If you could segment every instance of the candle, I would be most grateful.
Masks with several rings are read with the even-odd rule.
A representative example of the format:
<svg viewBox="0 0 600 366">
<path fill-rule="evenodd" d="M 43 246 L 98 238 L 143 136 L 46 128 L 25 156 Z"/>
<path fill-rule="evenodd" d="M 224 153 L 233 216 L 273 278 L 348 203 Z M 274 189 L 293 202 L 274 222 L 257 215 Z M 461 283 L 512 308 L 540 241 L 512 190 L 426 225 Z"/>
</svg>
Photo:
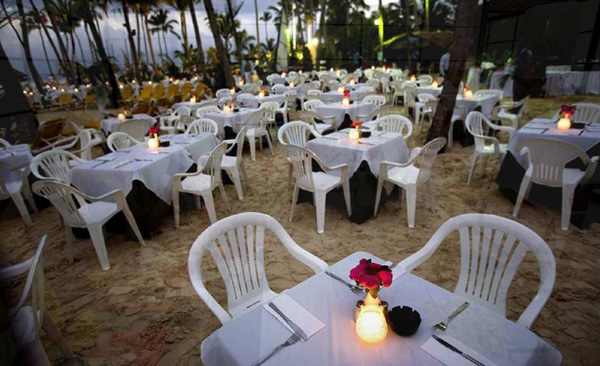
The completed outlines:
<svg viewBox="0 0 600 366">
<path fill-rule="evenodd" d="M 352 85 L 356 85 L 354 84 L 356 83 L 354 78 L 353 77 L 350 81 L 351 86 Z"/>
<path fill-rule="evenodd" d="M 290 87 L 294 87 L 295 85 L 294 81 L 290 81 L 289 85 Z"/>
<path fill-rule="evenodd" d="M 379 299 L 373 299 L 370 294 L 367 294 L 364 305 L 360 308 L 356 322 L 355 331 L 360 339 L 368 343 L 377 343 L 383 340 L 387 333 L 387 323 L 383 309 L 383 308 L 379 303 Z"/>
<path fill-rule="evenodd" d="M 466 89 L 464 93 L 465 100 L 466 99 L 471 99 L 473 96 L 473 92 L 471 91 L 472 90 Z"/>
<path fill-rule="evenodd" d="M 375 66 L 373 64 L 371 67 L 371 70 L 375 70 Z"/>
<path fill-rule="evenodd" d="M 232 87 L 230 90 L 230 92 L 231 94 L 235 94 L 235 87 Z"/>
<path fill-rule="evenodd" d="M 261 99 L 262 98 L 265 96 L 265 92 L 264 88 L 261 88 L 258 95 Z"/>
<path fill-rule="evenodd" d="M 118 114 L 118 118 L 120 121 L 124 121 L 126 118 L 126 117 L 124 113 L 120 113 Z"/>
<path fill-rule="evenodd" d="M 349 106 L 349 98 L 344 97 L 342 101 L 342 105 L 345 106 Z"/>
<path fill-rule="evenodd" d="M 410 80 L 411 81 L 413 82 L 416 81 L 416 77 L 413 73 L 413 75 L 411 75 Z"/>
<path fill-rule="evenodd" d="M 225 105 L 223 108 L 223 111 L 226 113 L 230 113 L 231 111 L 231 109 L 229 105 Z"/>
<path fill-rule="evenodd" d="M 285 78 L 287 75 L 287 73 L 286 72 L 282 72 L 281 76 Z"/>
<path fill-rule="evenodd" d="M 345 86 L 342 84 L 338 89 L 338 93 L 344 93 L 345 89 Z"/>
<path fill-rule="evenodd" d="M 124 87 L 123 83 L 122 85 L 121 83 L 119 87 L 121 88 L 119 89 L 121 89 L 125 88 Z"/>
<path fill-rule="evenodd" d="M 337 70 L 336 71 L 336 75 L 339 76 L 340 76 L 341 72 L 339 69 Z"/>
<path fill-rule="evenodd" d="M 240 85 L 244 85 L 245 82 L 244 79 L 240 79 L 239 84 Z"/>
<path fill-rule="evenodd" d="M 196 100 L 196 96 L 192 96 L 189 101 L 191 104 L 195 104 L 197 99 Z"/>
<path fill-rule="evenodd" d="M 557 123 L 557 128 L 562 131 L 569 130 L 571 127 L 571 122 L 568 115 L 566 113 Z"/>
<path fill-rule="evenodd" d="M 155 134 L 155 137 L 149 138 L 148 143 L 148 147 L 151 149 L 155 149 L 159 147 L 159 139 L 158 139 Z"/>
<path fill-rule="evenodd" d="M 349 138 L 352 140 L 358 140 L 360 137 L 360 130 L 359 132 L 358 128 L 354 128 L 356 129 L 351 129 L 349 132 Z"/>
<path fill-rule="evenodd" d="M 330 72 L 333 72 L 335 70 L 332 68 L 330 68 Z"/>
<path fill-rule="evenodd" d="M 432 88 L 438 88 L 438 81 L 435 79 L 434 79 L 431 85 Z"/>
<path fill-rule="evenodd" d="M 298 73 L 301 74 L 304 72 L 301 70 L 299 70 Z"/>
</svg>

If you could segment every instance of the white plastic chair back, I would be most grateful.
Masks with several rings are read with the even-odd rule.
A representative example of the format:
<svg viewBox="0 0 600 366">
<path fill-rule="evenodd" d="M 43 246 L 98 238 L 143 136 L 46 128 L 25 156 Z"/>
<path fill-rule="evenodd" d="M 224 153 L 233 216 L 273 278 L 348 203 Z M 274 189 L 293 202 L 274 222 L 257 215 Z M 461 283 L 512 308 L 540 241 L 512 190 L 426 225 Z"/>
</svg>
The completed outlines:
<svg viewBox="0 0 600 366">
<path fill-rule="evenodd" d="M 222 142 L 216 147 L 215 147 L 206 159 L 200 157 L 198 164 L 199 169 L 202 169 L 202 174 L 210 175 L 211 179 L 211 190 L 221 184 L 221 165 L 222 159 L 227 149 L 227 142 Z M 201 161 L 204 161 L 202 166 Z"/>
<path fill-rule="evenodd" d="M 218 114 L 222 111 L 221 110 L 218 106 L 208 106 L 206 107 L 198 108 L 196 111 L 196 117 L 201 118 L 205 115 L 211 113 Z"/>
<path fill-rule="evenodd" d="M 485 116 L 481 112 L 473 111 L 468 114 L 465 123 L 466 127 L 470 134 L 474 136 L 475 149 L 478 151 L 484 151 L 486 144 L 486 138 L 485 138 L 487 131 L 486 126 L 484 120 L 487 120 Z"/>
<path fill-rule="evenodd" d="M 317 80 L 313 80 L 315 81 L 312 81 L 312 84 L 311 88 L 314 89 L 320 89 L 321 85 L 321 82 Z M 309 83 L 310 84 L 306 84 L 310 86 L 311 84 Z"/>
<path fill-rule="evenodd" d="M 117 125 L 116 132 L 124 132 L 131 136 L 135 139 L 139 141 L 144 141 L 148 130 L 148 122 L 141 120 L 129 120 L 131 121 L 126 121 Z"/>
<path fill-rule="evenodd" d="M 363 95 L 373 93 L 375 93 L 375 88 L 374 88 L 370 86 L 361 86 L 363 87 L 359 87 L 357 90 L 358 93 Z"/>
<path fill-rule="evenodd" d="M 321 94 L 322 96 L 322 91 L 318 90 L 308 90 L 306 93 L 306 98 L 309 100 L 320 100 Z"/>
<path fill-rule="evenodd" d="M 0 139 L 0 147 L 6 148 L 7 147 L 12 146 L 9 142 L 1 138 Z"/>
<path fill-rule="evenodd" d="M 215 95 L 217 99 L 220 99 L 227 96 L 231 96 L 231 93 L 229 89 L 223 88 L 216 91 Z"/>
<path fill-rule="evenodd" d="M 278 84 L 279 85 L 274 85 L 272 88 L 273 93 L 278 94 L 282 94 L 286 91 L 286 87 L 284 85 Z"/>
<path fill-rule="evenodd" d="M 174 111 L 174 115 L 179 117 L 184 116 L 190 116 L 191 114 L 191 109 L 187 107 L 183 106 L 181 106 Z"/>
<path fill-rule="evenodd" d="M 411 136 L 413 131 L 413 126 L 411 121 L 407 118 L 403 116 L 399 115 L 388 115 L 382 117 L 377 120 L 379 129 L 386 132 L 390 132 L 399 133 L 403 135 L 405 139 Z"/>
<path fill-rule="evenodd" d="M 294 121 L 286 124 L 279 129 L 278 134 L 278 139 L 280 144 L 284 145 L 289 144 L 298 146 L 305 147 L 308 140 L 309 135 L 311 134 L 317 137 L 321 136 L 314 128 L 312 125 L 305 122 L 299 121 Z"/>
<path fill-rule="evenodd" d="M 261 213 L 247 212 L 228 217 L 216 222 L 199 235 L 192 245 L 188 259 L 188 267 L 191 281 L 194 288 L 200 297 L 219 320 L 224 324 L 271 299 L 276 295 L 270 288 L 265 271 L 264 248 L 266 234 L 271 231 L 293 257 L 310 267 L 317 273 L 326 269 L 327 264 L 299 246 L 276 220 L 269 216 Z M 209 251 L 224 281 L 227 293 L 227 312 L 207 290 L 203 283 L 202 270 L 202 261 L 204 254 Z"/>
<path fill-rule="evenodd" d="M 437 98 L 431 94 L 425 93 L 422 93 L 418 94 L 417 98 L 419 102 L 425 103 L 433 101 L 437 101 Z"/>
<path fill-rule="evenodd" d="M 4 162 L 0 162 L 0 200 L 4 200 L 11 197 L 10 193 L 8 188 L 6 179 L 9 177 L 14 176 L 15 178 L 20 180 L 21 173 L 19 169 L 12 165 Z"/>
<path fill-rule="evenodd" d="M 341 84 L 340 82 L 336 80 L 331 80 L 327 85 L 330 91 L 337 91 Z"/>
<path fill-rule="evenodd" d="M 273 118 L 274 112 L 268 109 L 259 109 L 251 114 L 246 124 L 251 128 L 255 128 L 255 136 L 261 136 L 267 133 L 267 127 L 269 122 Z"/>
<path fill-rule="evenodd" d="M 563 187 L 563 172 L 567 163 L 578 157 L 584 165 L 588 165 L 590 161 L 590 157 L 576 146 L 563 141 L 552 139 L 535 138 L 522 141 L 517 147 L 518 152 L 524 149 L 528 152 L 528 172 L 531 171 L 531 180 L 535 183 L 552 187 Z"/>
<path fill-rule="evenodd" d="M 196 120 L 190 124 L 187 128 L 185 132 L 186 136 L 191 134 L 195 135 L 203 133 L 210 133 L 216 136 L 218 133 L 218 123 L 213 120 L 206 118 L 202 118 Z"/>
<path fill-rule="evenodd" d="M 555 260 L 551 249 L 540 236 L 530 229 L 519 223 L 502 217 L 486 214 L 465 214 L 449 219 L 439 228 L 423 248 L 398 264 L 410 272 L 432 256 L 443 240 L 456 231 L 460 234 L 461 264 L 460 276 L 454 292 L 467 300 L 484 306 L 504 316 L 506 315 L 506 298 L 511 283 L 524 257 L 531 252 L 537 260 L 540 272 L 540 285 L 536 295 L 517 320 L 517 324 L 529 328 L 544 306 L 550 295 L 554 285 L 556 270 Z"/>
<path fill-rule="evenodd" d="M 257 94 L 258 93 L 260 89 L 263 84 L 263 81 L 261 80 L 259 80 L 251 84 L 252 85 L 252 89 L 250 90 L 255 94 Z"/>
<path fill-rule="evenodd" d="M 44 281 L 43 258 L 43 251 L 48 235 L 44 235 L 41 239 L 36 251 L 34 255 L 28 260 L 18 264 L 0 269 L 0 279 L 5 280 L 22 274 L 28 271 L 22 294 L 16 306 L 9 311 L 9 316 L 14 317 L 25 304 L 31 294 L 31 313 L 33 316 L 33 329 L 36 338 L 39 338 L 39 331 L 43 322 L 45 311 Z M 20 344 L 22 340 L 16 339 L 17 343 Z"/>
<path fill-rule="evenodd" d="M 115 132 L 110 134 L 107 140 L 107 145 L 109 149 L 113 152 L 120 150 L 129 148 L 142 142 L 138 141 L 131 136 L 123 132 Z"/>
<path fill-rule="evenodd" d="M 440 150 L 444 147 L 446 143 L 446 139 L 442 137 L 433 140 L 429 142 L 425 145 L 417 150 L 418 152 L 413 162 L 413 166 L 419 168 L 419 174 L 417 178 L 417 184 L 421 184 L 426 182 L 430 177 L 434 162 Z"/>
<path fill-rule="evenodd" d="M 284 92 L 286 106 L 288 110 L 296 110 L 296 104 L 297 94 L 293 92 L 289 91 L 285 91 L 287 92 Z"/>
<path fill-rule="evenodd" d="M 311 151 L 299 146 L 289 144 L 281 146 L 293 167 L 298 188 L 310 191 L 315 191 L 315 186 L 313 177 L 312 164 L 313 159 L 318 160 L 318 158 Z"/>
<path fill-rule="evenodd" d="M 428 75 L 420 75 L 417 79 L 417 83 L 418 81 L 419 85 L 426 86 L 431 85 L 433 81 L 433 80 L 432 76 Z"/>
<path fill-rule="evenodd" d="M 577 103 L 573 105 L 577 108 L 576 109 L 574 114 L 571 118 L 572 121 L 579 122 L 600 122 L 600 105 L 596 104 L 586 103 Z"/>
<path fill-rule="evenodd" d="M 259 109 L 266 109 L 276 112 L 279 107 L 279 103 L 275 102 L 264 102 L 260 105 Z"/>
<path fill-rule="evenodd" d="M 368 95 L 363 98 L 362 103 L 370 104 L 374 104 L 376 107 L 380 107 L 384 105 L 385 105 L 386 100 L 384 96 L 380 95 Z"/>
<path fill-rule="evenodd" d="M 60 182 L 54 181 L 47 180 L 34 183 L 33 188 L 34 192 L 43 198 L 48 199 L 61 215 L 66 225 L 73 227 L 86 227 L 86 223 L 79 211 L 79 206 L 85 204 L 85 200 L 82 194 L 78 190 Z"/>
<path fill-rule="evenodd" d="M 222 109 L 224 106 L 230 104 L 231 101 L 234 101 L 234 106 L 236 102 L 236 100 L 230 95 L 226 96 L 225 96 L 218 99 L 218 107 Z"/>
<path fill-rule="evenodd" d="M 55 180 L 66 184 L 70 184 L 70 180 L 68 178 L 68 174 L 75 164 L 73 163 L 80 163 L 85 161 L 68 151 L 62 150 L 53 150 L 44 152 L 34 157 L 30 164 L 31 171 L 38 180 Z"/>
<path fill-rule="evenodd" d="M 417 90 L 415 85 L 413 84 L 405 84 L 403 89 L 404 91 L 404 103 L 406 107 L 410 107 L 414 108 L 417 106 L 415 105 L 417 94 Z"/>
<path fill-rule="evenodd" d="M 248 130 L 248 127 L 245 126 L 237 133 L 234 144 L 237 146 L 236 152 L 236 156 L 238 163 L 242 161 L 243 155 L 243 150 L 245 141 L 245 137 Z"/>
<path fill-rule="evenodd" d="M 391 87 L 390 82 L 387 76 L 386 77 L 382 77 L 380 80 L 382 88 L 382 92 L 384 93 L 388 93 L 392 92 L 392 88 Z"/>
<path fill-rule="evenodd" d="M 325 104 L 323 101 L 314 99 L 316 100 L 309 100 L 305 102 L 304 102 L 303 106 L 305 111 L 316 111 L 316 108 Z"/>
</svg>

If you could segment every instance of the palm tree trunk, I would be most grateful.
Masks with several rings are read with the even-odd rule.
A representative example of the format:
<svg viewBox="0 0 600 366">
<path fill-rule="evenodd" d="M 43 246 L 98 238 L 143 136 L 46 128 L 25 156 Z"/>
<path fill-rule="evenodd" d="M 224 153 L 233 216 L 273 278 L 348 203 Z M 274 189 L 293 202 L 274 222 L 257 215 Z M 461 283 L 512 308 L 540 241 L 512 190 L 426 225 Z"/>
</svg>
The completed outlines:
<svg viewBox="0 0 600 366">
<path fill-rule="evenodd" d="M 145 15 L 142 10 L 140 10 L 140 14 L 142 30 L 144 33 L 143 41 L 144 43 L 144 52 L 146 65 L 148 65 L 151 61 L 148 52 L 148 48 L 147 25 L 145 17 Z M 153 67 L 154 69 L 154 64 Z"/>
<path fill-rule="evenodd" d="M 268 25 L 266 20 L 265 23 L 265 36 L 266 34 L 265 44 L 268 44 L 269 37 L 268 36 Z M 260 44 L 258 41 L 257 44 Z"/>
<path fill-rule="evenodd" d="M 148 13 L 146 10 L 144 13 L 145 28 L 146 30 L 146 35 L 148 39 L 148 42 L 151 55 L 153 64 L 153 69 L 155 74 L 159 73 L 158 72 L 158 68 L 152 42 L 151 34 L 148 27 Z"/>
<path fill-rule="evenodd" d="M 165 48 L 166 56 L 168 61 L 169 57 L 169 51 L 168 44 L 166 38 L 166 36 L 167 32 L 163 31 L 163 40 Z"/>
<path fill-rule="evenodd" d="M 451 55 L 449 68 L 444 79 L 443 88 L 433 121 L 427 136 L 428 141 L 432 140 L 438 137 L 443 137 L 447 136 L 453 111 L 455 106 L 456 98 L 459 85 L 464 75 L 466 58 L 470 40 L 472 35 L 473 25 L 475 21 L 476 7 L 472 6 L 471 0 L 459 0 L 457 10 L 456 27 L 454 34 L 452 43 L 453 51 Z"/>
<path fill-rule="evenodd" d="M 44 56 L 46 60 L 47 66 L 49 70 L 50 75 L 54 78 L 55 78 L 55 75 L 53 71 L 47 51 L 41 26 L 38 29 L 39 34 L 42 45 Z"/>
<path fill-rule="evenodd" d="M 193 25 L 197 44 L 199 59 L 199 67 L 202 74 L 205 80 L 207 80 L 205 60 L 201 38 L 195 10 L 194 0 L 190 0 L 189 3 L 190 11 Z"/>
<path fill-rule="evenodd" d="M 79 48 L 81 53 L 82 60 L 83 65 L 87 67 L 85 58 L 84 54 L 85 55 L 80 38 L 77 34 L 75 30 L 74 32 L 73 32 L 77 40 Z M 90 51 L 92 51 L 91 49 Z M 84 27 L 85 29 L 85 26 Z"/>
<path fill-rule="evenodd" d="M 53 30 L 55 34 L 60 51 L 62 55 L 62 71 L 66 74 L 67 78 L 70 83 L 75 83 L 76 79 L 75 71 L 73 67 L 66 47 L 61 35 L 60 34 L 59 29 L 53 14 L 48 13 Z M 51 8 L 48 0 L 42 0 L 45 8 L 47 9 Z"/>
<path fill-rule="evenodd" d="M 316 66 L 319 70 L 320 61 L 322 57 L 324 49 L 324 46 L 320 43 L 321 39 L 325 39 L 326 35 L 326 29 L 325 18 L 327 7 L 327 0 L 320 0 L 320 7 L 321 11 L 319 23 L 319 43 L 317 47 Z"/>
<path fill-rule="evenodd" d="M 139 70 L 139 65 L 136 50 L 134 38 L 133 36 L 129 19 L 129 13 L 127 4 L 127 0 L 121 0 L 122 9 L 123 11 L 123 15 L 125 22 L 125 26 L 131 51 L 132 62 L 134 69 L 134 75 L 137 80 L 141 81 Z"/>
<path fill-rule="evenodd" d="M 241 40 L 238 35 L 237 30 L 235 26 L 235 19 L 233 13 L 233 9 L 232 0 L 227 0 L 227 2 L 228 12 L 231 19 L 231 25 L 232 29 L 231 29 L 234 40 L 236 47 L 237 55 L 236 57 L 241 64 L 242 56 L 242 49 Z"/>
<path fill-rule="evenodd" d="M 95 64 L 98 60 L 97 55 L 97 51 L 94 46 L 90 35 L 89 32 L 87 23 L 84 22 L 84 28 L 88 42 L 89 49 L 92 56 L 92 63 Z"/>
<path fill-rule="evenodd" d="M 182 38 L 183 38 L 184 51 L 188 49 L 189 44 L 187 32 L 187 27 L 186 22 L 185 11 L 184 9 L 180 9 L 180 22 Z"/>
<path fill-rule="evenodd" d="M 136 20 L 136 24 L 137 44 L 137 56 L 139 64 L 139 68 L 141 69 L 141 37 L 140 24 L 139 13 L 139 9 L 135 9 Z"/>
<path fill-rule="evenodd" d="M 25 20 L 25 14 L 22 0 L 17 0 L 16 2 L 20 19 L 23 21 L 20 21 L 21 29 L 23 37 L 22 38 L 26 59 L 27 64 L 32 77 L 37 89 L 40 94 L 44 94 L 43 83 L 41 78 L 33 61 L 28 37 L 28 33 L 27 22 L 23 20 Z"/>
<path fill-rule="evenodd" d="M 254 0 L 255 13 L 256 29 L 256 35 L 257 45 L 260 45 L 260 41 L 259 22 L 259 17 L 257 0 Z"/>
<path fill-rule="evenodd" d="M 164 53 L 163 52 L 163 48 L 161 40 L 160 33 L 158 33 L 158 38 L 159 52 L 159 56 L 161 56 L 161 66 L 163 63 L 163 57 Z"/>
<path fill-rule="evenodd" d="M 234 85 L 233 78 L 229 61 L 228 56 L 225 52 L 223 45 L 223 41 L 219 30 L 212 1 L 213 0 L 204 0 L 205 7 L 209 21 L 210 26 L 213 36 L 217 53 L 223 67 L 220 69 L 223 73 L 225 85 L 224 86 L 228 88 Z"/>
<path fill-rule="evenodd" d="M 39 14 L 41 18 L 40 19 L 40 32 L 43 31 L 52 49 L 59 64 L 62 68 L 63 61 L 49 32 L 44 22 L 44 17 L 42 13 L 41 14 L 36 5 L 34 0 L 30 0 L 30 3 L 34 12 Z M 49 63 L 50 72 L 53 77 L 55 77 L 54 73 Z M 47 56 L 45 48 L 45 44 L 43 44 L 44 48 L 44 52 L 46 56 L 47 60 L 49 60 L 48 56 Z M 40 38 L 43 40 L 41 33 L 40 34 Z"/>
</svg>

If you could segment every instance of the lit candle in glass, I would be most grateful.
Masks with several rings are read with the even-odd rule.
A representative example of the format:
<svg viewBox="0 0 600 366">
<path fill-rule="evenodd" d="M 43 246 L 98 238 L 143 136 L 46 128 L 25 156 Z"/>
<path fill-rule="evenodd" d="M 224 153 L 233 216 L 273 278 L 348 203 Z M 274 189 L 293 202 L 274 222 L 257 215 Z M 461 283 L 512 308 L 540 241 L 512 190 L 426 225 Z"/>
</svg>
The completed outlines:
<svg viewBox="0 0 600 366">
<path fill-rule="evenodd" d="M 196 97 L 196 96 L 192 96 L 189 101 L 191 104 L 195 104 L 197 100 Z"/>
<path fill-rule="evenodd" d="M 243 86 L 245 82 L 244 79 L 240 79 L 239 83 L 240 87 L 242 84 Z"/>
<path fill-rule="evenodd" d="M 148 143 L 148 147 L 151 149 L 155 149 L 159 147 L 159 139 L 156 137 L 151 137 L 153 138 L 149 138 Z"/>
<path fill-rule="evenodd" d="M 290 81 L 289 86 L 293 88 L 295 85 L 294 81 Z"/>
<path fill-rule="evenodd" d="M 431 85 L 432 88 L 438 88 L 439 85 L 437 79 L 434 79 Z"/>
<path fill-rule="evenodd" d="M 471 99 L 473 96 L 473 92 L 471 91 L 472 90 L 466 89 L 464 93 L 465 100 L 466 99 Z"/>
<path fill-rule="evenodd" d="M 569 130 L 571 127 L 571 122 L 568 114 L 564 114 L 562 118 L 557 122 L 557 129 L 562 131 Z"/>
<path fill-rule="evenodd" d="M 226 113 L 230 113 L 231 111 L 231 109 L 229 105 L 225 105 L 223 108 L 223 111 Z"/>
<path fill-rule="evenodd" d="M 412 82 L 416 81 L 416 77 L 413 73 L 413 75 L 411 75 L 410 80 Z"/>
<path fill-rule="evenodd" d="M 375 70 L 375 66 L 373 64 L 371 67 L 371 70 Z"/>
<path fill-rule="evenodd" d="M 345 91 L 345 86 L 342 84 L 338 89 L 338 93 L 344 93 Z"/>
<path fill-rule="evenodd" d="M 344 97 L 342 101 L 342 105 L 345 106 L 349 106 L 349 98 Z"/>
<path fill-rule="evenodd" d="M 230 92 L 232 95 L 235 94 L 235 87 L 232 87 L 230 90 Z"/>
<path fill-rule="evenodd" d="M 261 88 L 258 95 L 261 99 L 262 98 L 265 96 L 265 90 L 262 88 Z"/>
<path fill-rule="evenodd" d="M 120 113 L 118 114 L 118 118 L 120 121 L 124 121 L 126 118 L 126 117 L 124 113 Z"/>
<path fill-rule="evenodd" d="M 368 343 L 377 343 L 383 340 L 387 333 L 387 322 L 385 316 L 383 307 L 379 304 L 379 300 L 374 298 L 369 294 L 367 294 L 364 305 L 360 308 L 358 317 L 357 317 L 355 329 L 357 334 L 360 339 Z"/>
<path fill-rule="evenodd" d="M 356 83 L 354 78 L 353 77 L 350 81 L 351 86 L 352 85 L 356 85 L 354 84 Z"/>
<path fill-rule="evenodd" d="M 286 72 L 282 72 L 281 76 L 285 78 L 287 75 L 287 73 Z"/>
</svg>

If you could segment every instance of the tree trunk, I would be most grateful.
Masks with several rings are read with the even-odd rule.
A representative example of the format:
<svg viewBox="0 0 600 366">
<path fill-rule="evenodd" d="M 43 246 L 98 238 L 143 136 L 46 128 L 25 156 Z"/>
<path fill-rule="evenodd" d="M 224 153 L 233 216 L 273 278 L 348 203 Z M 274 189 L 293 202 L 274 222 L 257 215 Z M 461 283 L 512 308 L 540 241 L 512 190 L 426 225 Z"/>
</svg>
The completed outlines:
<svg viewBox="0 0 600 366">
<path fill-rule="evenodd" d="M 139 68 L 141 69 L 141 60 L 142 56 L 141 51 L 141 33 L 140 28 L 139 9 L 136 9 L 135 13 L 136 17 L 136 25 L 137 45 L 137 56 L 139 64 Z M 140 75 L 143 76 L 143 74 Z"/>
<path fill-rule="evenodd" d="M 153 64 L 153 70 L 155 74 L 158 74 L 158 68 L 155 55 L 152 41 L 151 34 L 148 27 L 148 12 L 144 10 L 144 19 L 145 25 L 146 35 L 148 39 L 148 43 L 152 60 Z"/>
<path fill-rule="evenodd" d="M 203 76 L 203 80 L 207 80 L 205 60 L 202 43 L 201 37 L 198 24 L 196 15 L 195 10 L 194 0 L 190 0 L 189 3 L 190 11 L 193 25 L 197 44 L 199 59 L 199 65 L 200 71 Z"/>
<path fill-rule="evenodd" d="M 222 65 L 221 72 L 223 72 L 224 79 L 225 83 L 225 87 L 229 88 L 234 85 L 234 83 L 228 56 L 225 52 L 222 39 L 218 27 L 217 22 L 213 5 L 211 0 L 204 0 L 205 7 L 209 21 L 210 26 L 213 36 L 217 53 Z"/>
<path fill-rule="evenodd" d="M 134 38 L 131 29 L 131 27 L 128 15 L 129 15 L 127 4 L 127 0 L 121 0 L 125 25 L 127 32 L 130 48 L 131 48 L 132 62 L 134 69 L 134 75 L 136 79 L 140 82 L 141 80 L 139 72 L 139 65 L 136 50 Z"/>
<path fill-rule="evenodd" d="M 182 37 L 183 39 L 184 51 L 188 49 L 189 41 L 188 42 L 187 28 L 185 15 L 185 11 L 184 9 L 180 9 L 180 22 Z"/>
<path fill-rule="evenodd" d="M 85 67 L 87 67 L 86 60 L 84 54 L 84 52 L 80 38 L 76 33 L 74 30 L 73 34 L 74 34 L 76 39 L 78 43 L 79 48 L 81 53 L 82 58 L 82 62 Z M 91 49 L 90 51 L 92 51 Z"/>
<path fill-rule="evenodd" d="M 473 27 L 475 21 L 476 7 L 472 6 L 471 0 L 459 0 L 456 15 L 456 25 L 452 43 L 453 51 L 451 54 L 449 68 L 444 79 L 442 92 L 431 127 L 428 132 L 427 141 L 430 141 L 438 137 L 447 137 L 450 123 L 454 108 L 459 85 L 464 75 L 465 67 L 465 62 L 472 35 Z"/>
<path fill-rule="evenodd" d="M 254 0 L 255 12 L 256 30 L 256 35 L 257 45 L 260 45 L 260 41 L 259 22 L 259 17 L 257 0 Z"/>
<path fill-rule="evenodd" d="M 39 34 L 42 45 L 43 52 L 46 60 L 47 66 L 49 70 L 50 75 L 54 78 L 56 78 L 51 65 L 49 56 L 48 55 L 46 46 L 43 35 L 41 25 L 38 29 Z"/>
<path fill-rule="evenodd" d="M 33 61 L 28 36 L 28 32 L 27 23 L 25 20 L 25 14 L 22 0 L 17 0 L 16 2 L 18 10 L 19 15 L 21 19 L 20 23 L 21 27 L 22 34 L 22 38 L 26 59 L 27 64 L 32 77 L 37 89 L 40 94 L 45 94 L 45 91 L 43 87 L 43 82 Z"/>
<path fill-rule="evenodd" d="M 231 19 L 231 25 L 232 29 L 231 29 L 234 40 L 236 47 L 237 54 L 236 57 L 240 64 L 243 58 L 242 55 L 242 49 L 241 40 L 238 35 L 237 30 L 235 26 L 235 19 L 233 13 L 233 9 L 232 0 L 226 0 L 227 2 L 228 12 Z"/>
<path fill-rule="evenodd" d="M 63 61 L 49 32 L 43 20 L 43 15 L 38 9 L 36 5 L 34 0 L 30 0 L 30 3 L 34 12 L 39 14 L 41 22 L 40 23 L 40 30 L 44 30 L 43 31 L 56 57 L 59 64 L 64 69 Z M 51 76 L 55 77 L 51 67 L 49 65 Z M 41 33 L 40 35 L 41 39 L 43 40 Z"/>
<path fill-rule="evenodd" d="M 61 36 L 57 25 L 53 15 L 48 13 L 51 24 L 57 40 L 62 57 L 63 72 L 67 75 L 66 76 L 70 83 L 75 83 L 76 77 L 73 67 L 63 40 Z M 49 4 L 48 0 L 42 0 L 44 5 L 47 10 L 51 8 Z"/>
</svg>

